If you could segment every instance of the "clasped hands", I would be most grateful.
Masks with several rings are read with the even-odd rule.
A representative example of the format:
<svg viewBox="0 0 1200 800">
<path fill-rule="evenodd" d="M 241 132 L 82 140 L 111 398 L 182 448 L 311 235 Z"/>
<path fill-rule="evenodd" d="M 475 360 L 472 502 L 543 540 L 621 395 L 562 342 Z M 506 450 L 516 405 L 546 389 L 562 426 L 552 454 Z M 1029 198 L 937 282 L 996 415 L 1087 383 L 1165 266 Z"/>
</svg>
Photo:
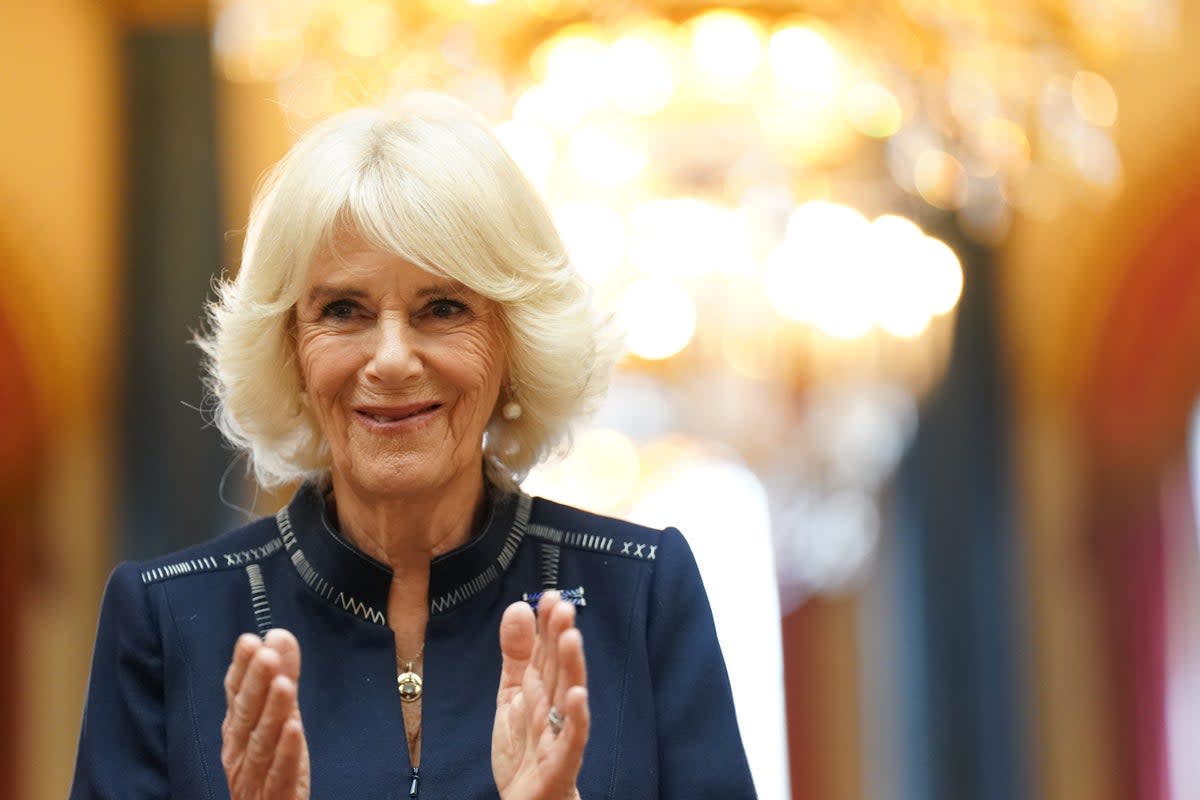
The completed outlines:
<svg viewBox="0 0 1200 800">
<path fill-rule="evenodd" d="M 575 626 L 575 607 L 550 591 L 539 602 L 537 616 L 527 603 L 514 603 L 505 610 L 499 627 L 502 659 L 491 748 L 492 773 L 502 800 L 578 800 L 576 784 L 590 725 L 582 636 Z M 238 638 L 225 679 L 227 710 L 222 726 L 222 761 L 232 800 L 308 800 L 311 792 L 311 762 L 298 702 L 301 659 L 298 641 L 285 629 L 273 629 L 263 639 L 248 633 Z M 551 722 L 552 707 L 563 721 L 557 732 Z"/>
</svg>

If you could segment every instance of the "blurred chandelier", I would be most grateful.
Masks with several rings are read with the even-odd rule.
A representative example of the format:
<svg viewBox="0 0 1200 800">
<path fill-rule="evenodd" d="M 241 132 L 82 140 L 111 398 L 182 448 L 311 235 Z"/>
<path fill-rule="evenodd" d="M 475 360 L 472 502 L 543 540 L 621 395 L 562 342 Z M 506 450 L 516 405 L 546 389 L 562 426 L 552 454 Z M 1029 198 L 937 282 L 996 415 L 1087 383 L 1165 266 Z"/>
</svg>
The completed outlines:
<svg viewBox="0 0 1200 800">
<path fill-rule="evenodd" d="M 749 542 L 756 507 L 762 534 L 774 536 L 781 585 L 828 592 L 851 584 L 870 558 L 879 527 L 878 497 L 916 424 L 915 403 L 943 372 L 964 275 L 954 249 L 926 231 L 960 231 L 988 246 L 1001 242 L 1015 213 L 1048 218 L 1072 195 L 1100 202 L 1121 189 L 1121 162 L 1110 132 L 1117 119 L 1117 94 L 1099 72 L 1174 32 L 1174 0 L 823 0 L 739 3 L 733 8 L 680 0 L 215 0 L 213 41 L 218 70 L 229 82 L 270 84 L 294 131 L 336 110 L 416 87 L 455 93 L 495 122 L 509 151 L 545 196 L 577 265 L 595 284 L 600 300 L 624 318 L 630 353 L 614 388 L 616 412 L 579 437 L 573 456 L 546 476 L 560 499 L 653 524 L 655 504 L 697 510 L 693 526 L 737 527 Z M 733 497 L 744 514 L 734 523 L 705 501 Z"/>
<path fill-rule="evenodd" d="M 1173 0 L 1045 0 L 1015 4 L 999 0 L 924 0 L 764 2 L 721 8 L 687 0 L 597 3 L 580 0 L 216 0 L 213 43 L 221 73 L 234 82 L 271 82 L 294 128 L 340 108 L 413 87 L 437 87 L 459 95 L 495 121 L 512 154 L 548 198 L 574 256 L 611 306 L 629 310 L 631 351 L 648 362 L 674 357 L 699 335 L 719 330 L 720 341 L 701 342 L 691 351 L 722 352 L 731 367 L 753 377 L 769 371 L 804 383 L 834 366 L 897 378 L 919 392 L 935 378 L 946 327 L 961 290 L 961 269 L 954 251 L 919 228 L 954 213 L 960 229 L 987 244 L 1000 242 L 1015 211 L 1050 216 L 1066 192 L 1099 198 L 1120 188 L 1121 162 L 1109 131 L 1118 116 L 1115 92 L 1097 71 L 1173 30 Z M 804 358 L 779 361 L 805 340 Z"/>
</svg>

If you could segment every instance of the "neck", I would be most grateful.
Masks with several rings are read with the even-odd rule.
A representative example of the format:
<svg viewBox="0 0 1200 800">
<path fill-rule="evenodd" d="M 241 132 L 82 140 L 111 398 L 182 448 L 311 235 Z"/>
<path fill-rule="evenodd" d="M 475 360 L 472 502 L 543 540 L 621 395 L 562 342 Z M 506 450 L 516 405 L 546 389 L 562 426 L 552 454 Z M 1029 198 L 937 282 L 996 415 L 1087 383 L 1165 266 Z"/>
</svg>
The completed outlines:
<svg viewBox="0 0 1200 800">
<path fill-rule="evenodd" d="M 390 567 L 397 582 L 416 578 L 417 585 L 427 585 L 430 562 L 436 557 L 466 543 L 480 526 L 487 507 L 482 470 L 468 472 L 449 486 L 430 492 L 383 496 L 363 492 L 334 474 L 332 480 L 336 518 L 342 534 L 364 552 Z"/>
</svg>

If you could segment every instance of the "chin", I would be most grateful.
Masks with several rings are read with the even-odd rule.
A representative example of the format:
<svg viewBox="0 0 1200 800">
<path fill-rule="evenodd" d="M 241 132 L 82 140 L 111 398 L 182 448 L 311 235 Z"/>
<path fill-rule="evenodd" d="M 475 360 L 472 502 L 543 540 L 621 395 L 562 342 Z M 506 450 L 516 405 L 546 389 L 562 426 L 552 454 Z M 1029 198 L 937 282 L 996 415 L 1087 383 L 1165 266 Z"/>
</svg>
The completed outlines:
<svg viewBox="0 0 1200 800">
<path fill-rule="evenodd" d="M 406 473 L 402 474 L 371 474 L 353 477 L 347 482 L 355 487 L 357 492 L 382 499 L 395 498 L 427 491 L 436 487 L 439 482 L 432 479 L 432 477 L 419 474 Z"/>
<path fill-rule="evenodd" d="M 381 499 L 396 498 L 417 493 L 425 493 L 448 484 L 452 476 L 446 468 L 432 468 L 428 465 L 396 464 L 364 465 L 360 464 L 341 472 L 341 481 L 358 494 L 375 497 Z"/>
</svg>

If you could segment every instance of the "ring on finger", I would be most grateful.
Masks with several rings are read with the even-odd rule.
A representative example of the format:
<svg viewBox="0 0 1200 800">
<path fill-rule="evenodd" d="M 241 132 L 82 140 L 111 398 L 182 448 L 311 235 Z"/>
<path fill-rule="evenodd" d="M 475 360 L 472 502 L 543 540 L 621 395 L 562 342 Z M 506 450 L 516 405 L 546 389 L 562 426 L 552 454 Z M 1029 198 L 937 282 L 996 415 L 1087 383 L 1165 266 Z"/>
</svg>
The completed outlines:
<svg viewBox="0 0 1200 800">
<path fill-rule="evenodd" d="M 547 716 L 548 725 L 555 736 L 559 735 L 563 728 L 564 718 L 555 706 L 551 706 Z"/>
</svg>

